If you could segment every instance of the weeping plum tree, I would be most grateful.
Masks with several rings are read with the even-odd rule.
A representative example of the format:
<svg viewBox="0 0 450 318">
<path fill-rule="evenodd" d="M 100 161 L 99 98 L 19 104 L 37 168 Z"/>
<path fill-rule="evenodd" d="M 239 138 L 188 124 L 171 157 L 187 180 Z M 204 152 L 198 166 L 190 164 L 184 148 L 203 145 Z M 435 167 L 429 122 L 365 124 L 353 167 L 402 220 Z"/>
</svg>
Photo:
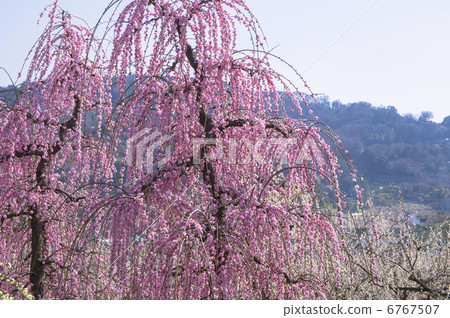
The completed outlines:
<svg viewBox="0 0 450 318">
<path fill-rule="evenodd" d="M 284 103 L 287 97 L 293 102 L 295 112 L 302 113 L 306 101 L 290 81 L 270 66 L 271 54 L 266 52 L 256 20 L 242 0 L 135 0 L 125 5 L 113 0 L 104 13 L 102 23 L 91 29 L 74 23 L 70 14 L 60 9 L 56 2 L 47 8 L 49 23 L 31 52 L 26 81 L 1 101 L 0 132 L 0 272 L 29 289 L 35 298 L 82 299 L 114 298 L 125 299 L 312 299 L 329 297 L 330 280 L 338 288 L 340 280 L 350 278 L 343 237 L 342 212 L 345 202 L 339 187 L 340 164 L 323 137 L 332 135 L 314 121 L 288 119 Z M 244 29 L 252 49 L 238 50 L 235 39 Z M 325 184 L 333 199 L 326 202 L 318 184 Z M 14 294 L 14 288 L 2 282 L 2 289 Z"/>
</svg>

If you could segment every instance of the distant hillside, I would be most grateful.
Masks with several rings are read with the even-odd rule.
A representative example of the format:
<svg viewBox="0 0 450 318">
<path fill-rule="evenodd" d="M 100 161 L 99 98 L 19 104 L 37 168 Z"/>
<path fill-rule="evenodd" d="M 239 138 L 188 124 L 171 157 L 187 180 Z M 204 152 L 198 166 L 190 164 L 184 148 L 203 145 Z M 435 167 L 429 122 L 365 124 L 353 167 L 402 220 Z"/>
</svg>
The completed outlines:
<svg viewBox="0 0 450 318">
<path fill-rule="evenodd" d="M 365 102 L 343 104 L 337 101 L 330 103 L 325 97 L 316 103 L 310 103 L 309 105 L 321 122 L 325 123 L 337 133 L 344 145 L 348 149 L 360 172 L 366 181 L 366 188 L 371 191 L 377 204 L 388 204 L 398 199 L 397 194 L 401 188 L 403 199 L 412 202 L 431 204 L 435 208 L 450 211 L 450 115 L 440 124 L 430 121 L 432 114 L 425 111 L 418 119 L 412 115 L 400 116 L 395 107 L 375 107 Z"/>
</svg>

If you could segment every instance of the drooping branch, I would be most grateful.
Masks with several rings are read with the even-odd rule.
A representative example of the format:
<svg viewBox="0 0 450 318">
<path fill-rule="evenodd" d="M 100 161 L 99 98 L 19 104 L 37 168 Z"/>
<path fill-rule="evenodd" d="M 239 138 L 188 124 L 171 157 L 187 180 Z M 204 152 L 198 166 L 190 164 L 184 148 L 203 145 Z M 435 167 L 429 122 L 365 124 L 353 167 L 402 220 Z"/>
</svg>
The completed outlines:
<svg viewBox="0 0 450 318">
<path fill-rule="evenodd" d="M 16 150 L 14 151 L 14 155 L 5 155 L 0 157 L 0 163 L 1 163 L 5 162 L 14 157 L 19 158 L 21 158 L 29 156 L 38 156 L 42 157 L 44 155 L 44 151 L 40 150 L 41 147 L 30 144 L 29 144 L 21 150 Z M 34 148 L 39 148 L 37 149 Z"/>
<path fill-rule="evenodd" d="M 74 197 L 70 195 L 64 191 L 58 188 L 56 188 L 55 191 L 55 193 L 58 193 L 64 195 L 66 198 L 66 202 L 78 202 L 86 198 L 85 196 L 78 197 Z"/>
<path fill-rule="evenodd" d="M 254 120 L 242 119 L 236 119 L 234 120 L 227 120 L 227 124 L 223 126 L 223 125 L 219 126 L 218 129 L 221 132 L 228 128 L 235 127 L 243 127 L 247 122 L 250 126 L 254 126 L 255 122 Z M 284 139 L 289 137 L 289 133 L 284 130 L 278 125 L 272 122 L 265 124 L 265 129 L 271 129 L 278 132 L 283 135 Z"/>
<path fill-rule="evenodd" d="M 0 219 L 0 226 L 3 225 L 3 224 L 5 220 L 14 218 L 20 216 L 29 216 L 30 214 L 30 212 L 25 210 L 23 210 L 18 213 L 9 213 L 1 216 Z"/>
</svg>

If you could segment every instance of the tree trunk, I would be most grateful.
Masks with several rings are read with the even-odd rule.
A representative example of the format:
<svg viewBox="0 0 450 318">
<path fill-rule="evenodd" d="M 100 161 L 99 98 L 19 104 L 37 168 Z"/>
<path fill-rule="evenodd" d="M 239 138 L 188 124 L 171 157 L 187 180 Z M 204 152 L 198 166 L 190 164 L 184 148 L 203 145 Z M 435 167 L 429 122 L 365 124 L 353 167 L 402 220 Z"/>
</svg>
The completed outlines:
<svg viewBox="0 0 450 318">
<path fill-rule="evenodd" d="M 44 274 L 44 251 L 45 247 L 44 224 L 37 214 L 37 209 L 34 209 L 33 213 L 31 217 L 31 254 L 30 275 L 31 291 L 35 299 L 42 299 L 44 292 L 44 290 L 42 282 Z"/>
</svg>

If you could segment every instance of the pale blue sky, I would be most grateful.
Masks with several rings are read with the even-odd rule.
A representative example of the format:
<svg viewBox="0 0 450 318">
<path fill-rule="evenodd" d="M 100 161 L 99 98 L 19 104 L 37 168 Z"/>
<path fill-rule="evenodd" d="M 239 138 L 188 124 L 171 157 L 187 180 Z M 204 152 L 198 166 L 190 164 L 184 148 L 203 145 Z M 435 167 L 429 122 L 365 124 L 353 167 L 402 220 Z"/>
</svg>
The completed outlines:
<svg viewBox="0 0 450 318">
<path fill-rule="evenodd" d="M 258 19 L 268 40 L 269 48 L 275 48 L 273 52 L 292 64 L 302 73 L 314 92 L 329 95 L 331 100 L 338 99 L 344 102 L 367 101 L 377 106 L 395 106 L 401 114 L 410 113 L 417 115 L 426 110 L 433 112 L 435 121 L 439 122 L 450 113 L 450 0 L 444 0 L 250 0 L 246 0 L 247 4 Z M 42 31 L 43 25 L 36 26 L 36 21 L 42 8 L 52 0 L 0 0 L 0 66 L 6 68 L 15 79 L 29 49 Z M 61 0 L 59 5 L 93 24 L 109 0 Z M 0 70 L 0 85 L 7 85 L 9 82 L 4 72 Z M 238 43 L 243 46 L 248 47 L 247 43 Z"/>
</svg>

